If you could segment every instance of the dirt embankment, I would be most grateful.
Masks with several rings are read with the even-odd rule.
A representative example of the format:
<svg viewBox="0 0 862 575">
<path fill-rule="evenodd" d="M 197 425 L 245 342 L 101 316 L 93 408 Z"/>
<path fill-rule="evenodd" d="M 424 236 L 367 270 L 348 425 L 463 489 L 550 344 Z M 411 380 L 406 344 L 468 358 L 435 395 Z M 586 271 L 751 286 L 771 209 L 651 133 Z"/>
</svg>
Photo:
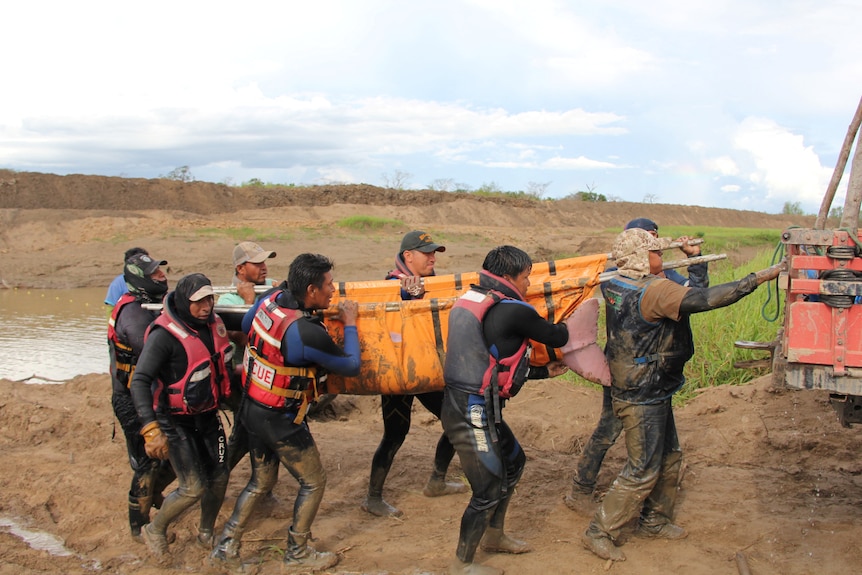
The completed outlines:
<svg viewBox="0 0 862 575">
<path fill-rule="evenodd" d="M 467 193 L 383 189 L 367 185 L 237 188 L 212 183 L 74 175 L 61 176 L 0 170 L 0 285 L 35 287 L 82 287 L 106 285 L 121 269 L 122 252 L 138 244 L 170 262 L 169 278 L 174 281 L 186 273 L 204 271 L 218 284 L 230 279 L 232 271 L 230 256 L 234 243 L 251 238 L 280 253 L 270 264 L 270 277 L 283 277 L 292 256 L 307 250 L 326 254 L 336 261 L 338 279 L 351 280 L 377 279 L 390 267 L 402 234 L 411 229 L 426 229 L 447 244 L 448 250 L 438 263 L 438 273 L 476 270 L 489 248 L 506 242 L 521 247 L 537 260 L 607 251 L 621 224 L 635 217 L 649 216 L 663 226 L 784 227 L 810 224 L 807 219 L 737 210 L 658 204 L 647 205 L 623 202 L 536 201 L 513 198 L 490 198 Z M 351 230 L 334 224 L 348 216 L 366 216 L 402 222 L 373 230 Z"/>
</svg>

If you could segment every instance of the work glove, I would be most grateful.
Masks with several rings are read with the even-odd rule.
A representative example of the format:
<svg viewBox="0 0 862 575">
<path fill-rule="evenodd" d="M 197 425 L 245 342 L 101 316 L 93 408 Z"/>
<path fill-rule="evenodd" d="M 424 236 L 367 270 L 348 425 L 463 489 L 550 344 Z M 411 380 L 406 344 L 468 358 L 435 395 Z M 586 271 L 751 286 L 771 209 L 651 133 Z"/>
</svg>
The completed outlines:
<svg viewBox="0 0 862 575">
<path fill-rule="evenodd" d="M 416 298 L 421 298 L 425 291 L 421 276 L 403 276 L 400 278 L 401 288 L 413 297 Z"/>
<path fill-rule="evenodd" d="M 787 263 L 786 259 L 782 259 L 779 263 L 765 269 L 755 272 L 755 277 L 757 285 L 770 281 L 778 277 L 782 272 L 787 271 Z"/>
<path fill-rule="evenodd" d="M 168 442 L 166 437 L 160 428 L 158 422 L 153 421 L 143 427 L 140 432 L 145 441 L 145 450 L 148 456 L 154 459 L 164 460 L 168 460 Z"/>
</svg>

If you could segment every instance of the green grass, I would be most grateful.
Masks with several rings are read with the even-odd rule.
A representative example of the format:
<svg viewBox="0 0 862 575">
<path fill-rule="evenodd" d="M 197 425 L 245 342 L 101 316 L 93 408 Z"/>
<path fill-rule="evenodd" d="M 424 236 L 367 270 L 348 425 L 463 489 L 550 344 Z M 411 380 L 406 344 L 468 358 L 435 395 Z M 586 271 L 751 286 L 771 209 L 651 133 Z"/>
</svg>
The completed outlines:
<svg viewBox="0 0 862 575">
<path fill-rule="evenodd" d="M 244 226 L 242 227 L 218 228 L 199 228 L 194 231 L 196 236 L 206 238 L 217 238 L 228 237 L 238 241 L 252 241 L 256 242 L 273 241 L 285 241 L 290 239 L 290 235 L 281 232 Z"/>
<path fill-rule="evenodd" d="M 354 230 L 358 230 L 381 229 L 389 227 L 402 227 L 405 225 L 401 220 L 377 217 L 373 216 L 355 215 L 357 216 L 351 216 L 338 220 L 337 226 Z"/>
<path fill-rule="evenodd" d="M 775 338 L 782 317 L 778 309 L 774 282 L 760 286 L 756 291 L 732 305 L 719 309 L 691 315 L 691 323 L 695 346 L 695 354 L 687 364 L 685 370 L 686 384 L 674 395 L 674 405 L 681 405 L 696 395 L 699 389 L 723 384 L 740 385 L 765 374 L 768 370 L 737 369 L 732 366 L 737 361 L 767 357 L 767 353 L 762 351 L 737 349 L 733 343 L 738 340 L 771 341 Z M 772 264 L 774 246 L 770 245 L 772 234 L 764 234 L 759 245 L 763 248 L 756 257 L 740 266 L 734 267 L 724 261 L 710 264 L 710 285 L 714 286 L 740 279 L 750 273 L 767 267 Z M 605 317 L 602 305 L 599 320 L 599 345 L 605 346 Z M 569 372 L 565 377 L 576 384 L 598 387 Z M 709 228 L 707 237 L 713 237 L 713 228 Z M 684 233 L 675 235 L 694 235 Z"/>
</svg>

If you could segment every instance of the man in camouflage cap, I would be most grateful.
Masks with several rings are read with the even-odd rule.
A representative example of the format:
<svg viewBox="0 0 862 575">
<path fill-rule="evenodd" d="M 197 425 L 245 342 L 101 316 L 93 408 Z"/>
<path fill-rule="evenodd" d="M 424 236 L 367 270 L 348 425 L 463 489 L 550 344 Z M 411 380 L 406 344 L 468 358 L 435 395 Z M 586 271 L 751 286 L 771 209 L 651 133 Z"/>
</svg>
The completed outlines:
<svg viewBox="0 0 862 575">
<path fill-rule="evenodd" d="M 787 268 L 785 262 L 749 275 L 740 280 L 708 288 L 685 287 L 658 275 L 661 271 L 661 250 L 669 246 L 670 240 L 653 237 L 647 230 L 634 228 L 623 231 L 615 240 L 612 252 L 619 268 L 619 275 L 601 285 L 606 305 L 607 342 L 605 352 L 611 372 L 613 409 L 626 431 L 627 462 L 605 497 L 582 538 L 585 547 L 603 559 L 625 560 L 625 555 L 614 545 L 624 525 L 639 516 L 637 534 L 653 538 L 680 539 L 688 534 L 673 522 L 682 455 L 675 426 L 671 402 L 673 394 L 685 383 L 683 368 L 695 351 L 689 320 L 690 315 L 730 305 L 751 293 L 762 283 L 775 278 Z"/>
<path fill-rule="evenodd" d="M 620 256 L 616 264 L 622 268 L 620 274 L 638 280 L 650 271 L 650 257 L 656 259 L 657 271 L 653 271 L 657 276 L 666 278 L 682 286 L 700 288 L 710 287 L 707 264 L 702 263 L 689 266 L 688 277 L 671 270 L 661 271 L 662 250 L 669 246 L 670 238 L 658 238 L 658 224 L 646 218 L 638 218 L 627 223 L 624 230 L 639 230 L 618 236 L 613 255 Z M 607 452 L 622 432 L 622 422 L 614 413 L 611 387 L 603 387 L 602 410 L 596 427 L 583 449 L 577 463 L 570 493 L 564 497 L 565 504 L 574 511 L 590 516 L 596 511 L 596 486 L 598 475 Z M 689 237 L 683 236 L 674 241 L 680 242 L 680 249 L 689 257 L 700 256 L 700 247 L 688 245 Z"/>
</svg>

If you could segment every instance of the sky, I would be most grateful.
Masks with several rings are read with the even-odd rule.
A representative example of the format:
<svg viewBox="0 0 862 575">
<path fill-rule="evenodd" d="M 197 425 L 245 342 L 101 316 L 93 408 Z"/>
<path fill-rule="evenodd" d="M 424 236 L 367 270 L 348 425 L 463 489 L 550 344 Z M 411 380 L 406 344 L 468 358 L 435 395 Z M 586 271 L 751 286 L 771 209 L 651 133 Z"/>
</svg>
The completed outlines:
<svg viewBox="0 0 862 575">
<path fill-rule="evenodd" d="M 148 3 L 32 0 L 4 3 L 0 10 L 3 81 L 0 87 L 0 168 L 51 173 L 157 178 L 186 165 L 193 179 L 238 185 L 251 180 L 280 184 L 360 183 L 416 189 L 527 191 L 548 198 L 562 198 L 580 191 L 604 195 L 609 200 L 722 207 L 780 213 L 789 201 L 808 213 L 817 213 L 862 93 L 862 3 L 855 0 L 656 0 L 554 1 L 474 0 L 154 1 Z M 850 169 L 849 162 L 833 205 L 842 206 Z"/>
</svg>

